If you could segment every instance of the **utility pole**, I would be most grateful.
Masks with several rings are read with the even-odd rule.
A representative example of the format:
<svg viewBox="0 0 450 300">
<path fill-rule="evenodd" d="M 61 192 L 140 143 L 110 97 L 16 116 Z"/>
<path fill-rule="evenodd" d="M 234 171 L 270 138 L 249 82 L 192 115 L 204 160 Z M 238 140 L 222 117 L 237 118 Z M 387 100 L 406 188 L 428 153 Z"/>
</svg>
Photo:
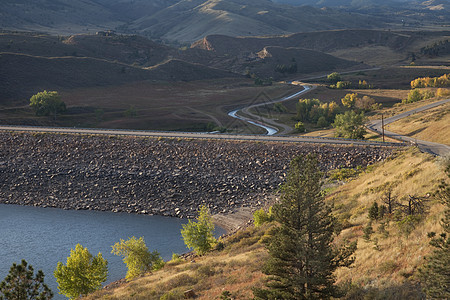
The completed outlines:
<svg viewBox="0 0 450 300">
<path fill-rule="evenodd" d="M 384 126 L 384 116 L 385 115 L 381 114 L 382 118 L 382 134 L 383 142 L 385 142 Z"/>
</svg>

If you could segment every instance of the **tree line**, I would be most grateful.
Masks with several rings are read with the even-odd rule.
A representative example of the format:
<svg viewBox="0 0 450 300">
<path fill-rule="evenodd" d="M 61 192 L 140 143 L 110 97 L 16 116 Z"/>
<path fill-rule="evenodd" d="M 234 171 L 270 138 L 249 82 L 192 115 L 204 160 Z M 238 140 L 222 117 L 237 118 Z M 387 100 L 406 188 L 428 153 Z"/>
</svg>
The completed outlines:
<svg viewBox="0 0 450 300">
<path fill-rule="evenodd" d="M 410 86 L 411 84 L 411 88 L 416 88 L 437 87 L 450 87 L 450 74 L 445 74 L 439 77 L 427 77 L 417 78 L 411 81 Z"/>
</svg>

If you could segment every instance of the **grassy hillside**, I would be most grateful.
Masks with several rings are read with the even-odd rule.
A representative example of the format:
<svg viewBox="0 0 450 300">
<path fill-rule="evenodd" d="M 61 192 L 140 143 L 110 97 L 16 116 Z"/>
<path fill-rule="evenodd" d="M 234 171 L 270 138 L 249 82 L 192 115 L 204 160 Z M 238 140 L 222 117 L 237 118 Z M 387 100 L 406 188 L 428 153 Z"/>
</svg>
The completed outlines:
<svg viewBox="0 0 450 300">
<path fill-rule="evenodd" d="M 373 64 L 387 66 L 394 64 L 409 64 L 411 60 L 411 53 L 415 53 L 415 59 L 426 59 L 420 53 L 420 49 L 437 41 L 444 40 L 450 38 L 450 32 L 446 31 L 434 32 L 398 31 L 370 30 L 353 29 L 349 30 L 334 30 L 305 33 L 297 33 L 289 35 L 272 37 L 233 37 L 218 35 L 212 35 L 193 43 L 192 47 L 203 49 L 222 55 L 227 54 L 249 56 L 249 53 L 261 51 L 264 47 L 273 46 L 288 48 L 300 48 L 324 52 L 344 59 Z M 446 62 L 446 56 L 442 57 L 435 57 L 430 61 Z M 428 58 L 427 64 L 431 63 Z"/>
<path fill-rule="evenodd" d="M 328 189 L 327 203 L 334 205 L 334 213 L 344 228 L 336 243 L 342 240 L 357 241 L 358 247 L 355 264 L 351 269 L 343 268 L 336 271 L 337 281 L 347 293 L 347 299 L 423 299 L 416 276 L 417 270 L 431 250 L 427 233 L 431 231 L 440 231 L 439 221 L 442 216 L 442 205 L 430 195 L 435 191 L 440 179 L 444 177 L 443 168 L 445 163 L 440 159 L 419 152 L 415 149 L 409 149 L 384 162 L 380 162 L 353 178 L 348 178 L 346 183 L 327 185 L 335 187 Z M 161 299 L 182 299 L 184 290 L 193 289 L 199 299 L 218 299 L 226 291 L 230 292 L 233 299 L 248 299 L 252 297 L 251 287 L 262 285 L 265 277 L 259 270 L 268 255 L 261 242 L 269 237 L 265 234 L 270 226 L 266 226 L 259 228 L 250 227 L 240 231 L 223 240 L 225 246 L 224 250 L 214 251 L 203 257 L 190 257 L 186 260 L 171 261 L 161 270 L 127 283 L 119 283 L 91 295 L 86 299 Z M 403 203 L 409 195 L 424 197 L 427 209 L 426 213 L 410 222 L 399 221 L 402 217 L 400 213 L 389 215 L 372 224 L 374 231 L 369 240 L 363 238 L 363 230 L 368 224 L 368 209 L 375 200 L 381 205 L 384 194 L 389 187 L 393 197 Z"/>
<path fill-rule="evenodd" d="M 129 31 L 136 32 L 157 38 L 190 42 L 200 39 L 207 35 L 214 34 L 221 34 L 235 36 L 253 36 L 290 33 L 294 32 L 324 30 L 340 28 L 371 28 L 380 24 L 376 24 L 375 18 L 369 18 L 356 14 L 352 14 L 331 10 L 322 10 L 310 7 L 293 7 L 276 4 L 268 0 L 253 0 L 249 1 L 235 0 L 228 1 L 218 0 L 197 0 L 193 1 L 183 0 L 176 4 L 163 9 L 156 13 L 139 19 L 122 28 Z"/>
<path fill-rule="evenodd" d="M 184 81 L 232 77 L 237 75 L 228 72 L 182 61 L 174 60 L 169 60 L 149 68 L 141 68 L 121 63 L 97 58 L 68 56 L 62 57 L 47 57 L 8 53 L 0 53 L 0 78 L 4 78 L 0 84 L 0 103 L 11 105 L 15 100 L 23 98 L 27 99 L 37 92 L 44 90 L 56 90 L 98 86 L 113 86 L 131 82 L 147 80 L 166 81 Z"/>
<path fill-rule="evenodd" d="M 260 60 L 258 60 L 242 64 L 242 68 L 251 73 L 255 73 L 261 76 L 279 78 L 287 74 L 295 76 L 301 76 L 307 74 L 318 72 L 331 72 L 335 70 L 343 70 L 351 68 L 365 68 L 369 67 L 353 61 L 341 59 L 322 52 L 297 48 L 265 47 L 257 53 Z M 295 71 L 291 71 L 293 67 L 295 67 Z M 283 72 L 284 67 L 287 71 Z"/>
<path fill-rule="evenodd" d="M 104 30 L 113 29 L 128 22 L 146 15 L 152 14 L 176 2 L 176 0 L 154 0 L 150 1 L 138 0 L 133 1 L 109 0 L 88 0 L 84 1 L 76 0 L 66 0 L 48 1 L 44 0 L 28 1 L 21 0 L 17 1 L 0 1 L 0 28 L 4 29 L 37 31 L 55 34 L 73 34 L 85 32 L 94 33 L 99 30 Z"/>
<path fill-rule="evenodd" d="M 450 131 L 450 103 L 422 112 L 415 114 L 393 123 L 387 125 L 385 129 L 404 135 L 424 140 L 450 145 L 450 135 L 448 134 Z"/>
</svg>

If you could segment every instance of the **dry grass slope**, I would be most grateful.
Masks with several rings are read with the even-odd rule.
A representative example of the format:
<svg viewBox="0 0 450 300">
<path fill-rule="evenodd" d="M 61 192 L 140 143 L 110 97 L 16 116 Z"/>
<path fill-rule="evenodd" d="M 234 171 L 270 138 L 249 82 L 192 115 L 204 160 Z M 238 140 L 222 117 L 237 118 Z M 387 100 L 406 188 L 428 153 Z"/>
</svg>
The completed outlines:
<svg viewBox="0 0 450 300">
<path fill-rule="evenodd" d="M 415 276 L 417 269 L 424 261 L 424 256 L 430 253 L 427 235 L 430 231 L 440 231 L 439 221 L 442 216 L 442 205 L 430 195 L 444 176 L 442 160 L 419 152 L 415 149 L 410 149 L 371 167 L 352 180 L 330 191 L 326 201 L 334 205 L 335 215 L 345 227 L 336 243 L 346 240 L 358 240 L 355 265 L 349 269 L 339 269 L 336 273 L 338 283 L 348 292 L 347 299 L 421 299 L 422 295 Z M 258 228 L 251 227 L 240 231 L 224 240 L 225 250 L 214 251 L 207 255 L 193 259 L 169 262 L 164 269 L 129 282 L 108 288 L 90 295 L 87 299 L 183 299 L 183 292 L 190 289 L 194 290 L 199 299 L 219 299 L 223 291 L 230 291 L 232 299 L 248 299 L 252 297 L 251 287 L 262 285 L 265 277 L 259 270 L 267 255 L 262 245 L 262 241 L 268 238 L 267 233 L 271 225 Z M 408 195 L 425 196 L 427 205 L 427 215 L 408 229 L 399 226 L 392 215 L 384 219 L 384 231 L 380 222 L 373 223 L 374 232 L 368 242 L 363 237 L 363 229 L 368 223 L 368 208 L 375 200 L 381 205 L 381 196 L 390 187 L 393 195 L 400 199 Z"/>
<path fill-rule="evenodd" d="M 386 126 L 387 130 L 391 131 L 419 139 L 450 145 L 450 103 L 419 113 L 415 114 Z"/>
</svg>

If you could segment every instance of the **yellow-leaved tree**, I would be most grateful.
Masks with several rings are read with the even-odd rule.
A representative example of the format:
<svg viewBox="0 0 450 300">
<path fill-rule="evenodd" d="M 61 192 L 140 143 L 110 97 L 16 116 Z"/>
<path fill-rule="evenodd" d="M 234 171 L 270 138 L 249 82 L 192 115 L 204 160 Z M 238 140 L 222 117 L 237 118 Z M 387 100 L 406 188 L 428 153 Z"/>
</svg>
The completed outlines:
<svg viewBox="0 0 450 300">
<path fill-rule="evenodd" d="M 126 241 L 122 239 L 118 242 L 112 246 L 112 251 L 110 252 L 116 255 L 123 256 L 123 261 L 127 266 L 128 270 L 126 275 L 126 279 L 130 280 L 147 272 L 160 269 L 164 266 L 164 262 L 160 255 L 157 251 L 150 252 L 146 245 L 143 237 L 137 238 L 133 236 Z"/>
<path fill-rule="evenodd" d="M 71 249 L 70 253 L 65 266 L 62 262 L 58 262 L 54 275 L 58 284 L 59 293 L 66 296 L 71 299 L 75 299 L 88 294 L 102 287 L 102 283 L 106 281 L 108 272 L 107 265 L 108 264 L 107 260 L 103 258 L 100 252 L 95 257 L 85 248 L 81 244 L 77 244 L 75 250 Z"/>
</svg>

